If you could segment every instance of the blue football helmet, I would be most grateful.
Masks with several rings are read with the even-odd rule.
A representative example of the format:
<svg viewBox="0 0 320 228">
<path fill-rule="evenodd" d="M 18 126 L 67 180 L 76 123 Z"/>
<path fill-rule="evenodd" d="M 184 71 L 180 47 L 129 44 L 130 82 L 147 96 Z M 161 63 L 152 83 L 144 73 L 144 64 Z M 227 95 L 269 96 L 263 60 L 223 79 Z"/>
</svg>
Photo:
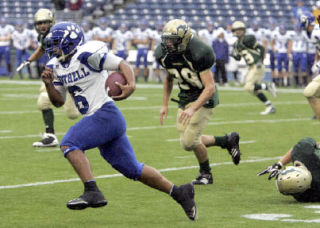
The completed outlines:
<svg viewBox="0 0 320 228">
<path fill-rule="evenodd" d="M 46 44 L 45 51 L 49 58 L 56 57 L 62 62 L 64 62 L 68 56 L 72 55 L 76 52 L 77 48 L 85 42 L 84 35 L 82 30 L 77 24 L 70 22 L 60 22 L 55 25 L 51 28 L 49 33 L 46 37 Z"/>
<path fill-rule="evenodd" d="M 315 25 L 315 17 L 310 13 L 311 14 L 307 14 L 301 15 L 300 20 L 300 24 L 301 28 L 307 29 L 309 27 L 307 26 L 314 25 Z"/>
</svg>

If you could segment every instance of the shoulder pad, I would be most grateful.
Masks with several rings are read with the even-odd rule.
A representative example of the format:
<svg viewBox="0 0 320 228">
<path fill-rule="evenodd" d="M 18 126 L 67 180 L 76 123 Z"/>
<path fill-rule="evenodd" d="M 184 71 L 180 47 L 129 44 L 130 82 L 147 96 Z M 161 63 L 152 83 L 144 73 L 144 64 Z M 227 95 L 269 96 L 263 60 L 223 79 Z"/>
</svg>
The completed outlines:
<svg viewBox="0 0 320 228">
<path fill-rule="evenodd" d="M 191 56 L 191 61 L 195 70 L 199 72 L 206 70 L 212 67 L 215 63 L 215 55 L 213 49 L 198 38 L 194 37 L 195 38 L 191 39 L 188 45 L 187 50 L 186 56 Z"/>
<path fill-rule="evenodd" d="M 246 35 L 244 38 L 242 43 L 246 46 L 250 48 L 253 48 L 254 44 L 255 46 L 256 40 L 256 39 L 254 35 Z"/>
</svg>

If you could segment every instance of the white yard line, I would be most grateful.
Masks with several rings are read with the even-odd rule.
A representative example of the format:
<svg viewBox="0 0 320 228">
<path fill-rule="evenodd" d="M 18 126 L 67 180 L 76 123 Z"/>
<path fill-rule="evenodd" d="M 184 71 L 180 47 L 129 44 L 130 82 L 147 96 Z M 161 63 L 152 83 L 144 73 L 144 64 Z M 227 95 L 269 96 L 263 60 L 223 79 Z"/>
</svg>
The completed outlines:
<svg viewBox="0 0 320 228">
<path fill-rule="evenodd" d="M 0 186 L 0 190 L 3 189 L 13 189 L 26 187 L 30 187 L 60 183 L 73 182 L 81 180 L 78 178 L 71 178 L 73 179 L 56 180 L 50 181 L 36 182 L 23 184 L 11 185 L 6 185 Z M 169 168 L 159 169 L 160 172 L 167 172 L 192 169 L 197 169 L 200 167 L 198 166 L 186 166 L 184 167 L 177 167 Z M 245 160 L 241 161 L 242 165 L 244 163 L 250 163 L 261 162 L 280 159 L 278 158 L 280 157 L 271 157 L 267 158 L 263 158 L 257 159 Z M 108 175 L 101 175 L 94 178 L 98 179 L 102 179 L 118 177 L 122 176 L 122 174 L 112 174 Z M 218 166 L 229 165 L 233 165 L 233 163 L 231 162 L 222 162 L 220 163 L 214 163 L 210 164 L 211 167 Z"/>
<path fill-rule="evenodd" d="M 296 122 L 307 121 L 311 121 L 310 118 L 294 118 L 290 119 L 280 119 L 268 120 L 270 119 L 262 120 L 247 120 L 231 121 L 211 122 L 207 124 L 210 125 L 215 125 L 213 126 L 221 125 L 240 124 L 247 124 L 266 123 L 272 124 L 275 123 Z M 134 127 L 130 127 L 126 129 L 129 131 L 149 130 L 155 129 L 164 128 L 174 128 L 177 126 L 175 125 L 166 125 L 164 126 L 158 125 L 156 126 Z M 29 138 L 40 137 L 39 134 L 37 135 L 32 135 L 12 136 L 0 136 L 0 140 L 3 139 L 8 139 L 25 138 Z M 63 135 L 66 133 L 56 133 L 56 135 Z"/>
<path fill-rule="evenodd" d="M 21 85 L 41 85 L 42 82 L 40 80 L 38 81 L 25 81 L 5 80 L 0 80 L 0 85 L 2 84 Z M 163 85 L 161 84 L 143 84 L 139 83 L 135 86 L 139 89 L 163 89 Z M 277 88 L 277 91 L 280 93 L 303 93 L 303 89 L 299 89 L 287 88 L 289 89 L 283 88 Z M 244 88 L 242 87 L 218 87 L 218 90 L 221 91 L 244 91 Z M 174 89 L 178 89 L 178 85 L 174 85 Z"/>
<path fill-rule="evenodd" d="M 124 107 L 120 107 L 118 108 L 122 111 L 139 110 L 145 110 L 158 109 L 160 110 L 162 106 L 158 105 L 160 106 L 142 106 Z M 261 106 L 261 103 L 257 102 L 252 102 L 250 103 L 245 103 L 225 104 L 221 104 L 217 107 L 219 108 L 230 107 L 238 107 L 257 106 Z M 20 114 L 37 113 L 41 112 L 35 109 L 34 110 L 16 111 L 0 111 L 0 115 L 5 115 Z M 286 102 L 272 102 L 276 105 L 297 105 L 301 104 L 302 105 L 307 105 L 307 101 L 290 101 Z M 171 109 L 175 109 L 178 107 L 175 105 L 170 105 L 169 108 Z M 136 97 L 138 98 L 132 97 L 132 100 L 139 100 L 142 98 L 140 97 Z M 62 110 L 55 110 L 55 112 L 63 113 L 65 112 Z"/>
<path fill-rule="evenodd" d="M 0 133 L 3 133 L 1 134 L 6 133 L 11 133 L 13 131 L 11 130 L 0 130 Z"/>
</svg>

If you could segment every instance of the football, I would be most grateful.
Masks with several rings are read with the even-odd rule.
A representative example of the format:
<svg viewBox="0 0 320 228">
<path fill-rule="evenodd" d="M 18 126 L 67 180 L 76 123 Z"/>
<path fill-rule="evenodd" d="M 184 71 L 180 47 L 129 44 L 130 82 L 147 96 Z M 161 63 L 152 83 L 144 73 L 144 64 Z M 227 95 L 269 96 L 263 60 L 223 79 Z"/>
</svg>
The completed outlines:
<svg viewBox="0 0 320 228">
<path fill-rule="evenodd" d="M 119 96 L 122 92 L 119 86 L 115 84 L 117 82 L 123 85 L 126 85 L 127 83 L 127 82 L 124 75 L 120 72 L 112 72 L 108 77 L 106 81 L 106 83 L 105 87 L 108 94 L 108 96 L 112 97 L 113 96 Z"/>
</svg>

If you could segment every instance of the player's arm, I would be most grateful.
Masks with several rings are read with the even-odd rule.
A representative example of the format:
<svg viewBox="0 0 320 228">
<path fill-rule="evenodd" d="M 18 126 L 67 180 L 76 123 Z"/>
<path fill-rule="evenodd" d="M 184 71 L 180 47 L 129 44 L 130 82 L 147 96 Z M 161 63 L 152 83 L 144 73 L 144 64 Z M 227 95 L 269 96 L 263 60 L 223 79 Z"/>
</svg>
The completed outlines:
<svg viewBox="0 0 320 228">
<path fill-rule="evenodd" d="M 256 43 L 254 47 L 257 51 L 258 49 L 259 55 L 259 60 L 262 64 L 265 56 L 265 49 L 261 44 L 257 43 Z"/>
<path fill-rule="evenodd" d="M 126 79 L 127 83 L 126 85 L 122 85 L 122 84 L 116 82 L 116 84 L 120 87 L 122 91 L 121 95 L 112 97 L 115 100 L 122 100 L 127 98 L 128 97 L 135 91 L 136 87 L 135 81 L 134 72 L 131 66 L 127 61 L 123 60 L 122 60 L 119 65 L 119 68 L 120 70 L 124 75 Z"/>
<path fill-rule="evenodd" d="M 203 86 L 204 84 L 204 88 L 200 95 L 196 101 L 192 103 L 192 105 L 182 112 L 179 118 L 179 122 L 188 122 L 196 111 L 204 105 L 213 95 L 216 92 L 215 85 L 212 74 L 211 69 L 209 69 L 205 71 L 200 73 L 200 76 Z"/>
<path fill-rule="evenodd" d="M 241 55 L 238 53 L 236 45 L 238 43 L 236 42 L 233 47 L 231 55 L 236 61 L 240 61 L 241 59 Z"/>
<path fill-rule="evenodd" d="M 112 45 L 112 49 L 113 53 L 116 53 L 117 52 L 116 48 L 117 44 L 117 40 L 115 39 L 114 38 Z"/>
<path fill-rule="evenodd" d="M 163 85 L 163 92 L 164 90 L 163 97 L 163 103 L 162 107 L 160 111 L 160 124 L 163 125 L 163 119 L 166 119 L 168 114 L 168 106 L 169 100 L 173 87 L 173 81 L 174 79 L 172 75 L 171 76 L 167 70 Z"/>
<path fill-rule="evenodd" d="M 55 107 L 59 107 L 63 106 L 65 102 L 65 98 L 62 95 L 55 87 L 53 82 L 54 78 L 53 71 L 51 68 L 47 67 L 44 70 L 41 75 L 42 80 L 44 83 L 45 84 L 48 95 L 51 102 Z"/>
<path fill-rule="evenodd" d="M 291 38 L 288 42 L 288 46 L 287 50 L 288 56 L 291 55 L 292 51 L 292 46 L 293 42 Z"/>
<path fill-rule="evenodd" d="M 29 58 L 29 59 L 25 61 L 18 66 L 16 70 L 17 72 L 21 71 L 24 67 L 28 66 L 31 62 L 38 60 L 44 53 L 44 50 L 40 45 L 35 51 Z"/>
<path fill-rule="evenodd" d="M 194 110 L 195 111 L 196 111 L 204 105 L 213 95 L 216 92 L 215 85 L 213 78 L 213 75 L 211 69 L 209 69 L 205 71 L 200 73 L 200 77 L 203 85 L 204 85 L 204 89 L 198 98 L 191 106 Z"/>
<path fill-rule="evenodd" d="M 280 171 L 282 167 L 288 164 L 292 161 L 292 152 L 293 148 L 291 148 L 279 161 L 275 163 L 271 166 L 268 167 L 263 171 L 259 173 L 258 172 L 258 176 L 260 176 L 268 173 L 269 174 L 268 180 L 270 180 L 274 177 L 276 177 L 278 176 Z"/>
<path fill-rule="evenodd" d="M 11 33 L 7 34 L 7 35 L 0 38 L 0 41 L 6 42 L 4 41 L 10 41 L 11 39 Z"/>
<path fill-rule="evenodd" d="M 132 68 L 128 62 L 108 51 L 106 47 L 102 47 L 102 49 L 88 57 L 88 64 L 94 69 L 99 72 L 103 70 L 117 71 L 121 71 L 124 75 L 126 79 L 127 83 L 126 85 L 122 85 L 118 83 L 117 84 L 123 92 L 118 96 L 111 97 L 115 100 L 121 100 L 125 99 L 131 95 L 134 91 L 136 87 L 134 73 Z"/>
</svg>

